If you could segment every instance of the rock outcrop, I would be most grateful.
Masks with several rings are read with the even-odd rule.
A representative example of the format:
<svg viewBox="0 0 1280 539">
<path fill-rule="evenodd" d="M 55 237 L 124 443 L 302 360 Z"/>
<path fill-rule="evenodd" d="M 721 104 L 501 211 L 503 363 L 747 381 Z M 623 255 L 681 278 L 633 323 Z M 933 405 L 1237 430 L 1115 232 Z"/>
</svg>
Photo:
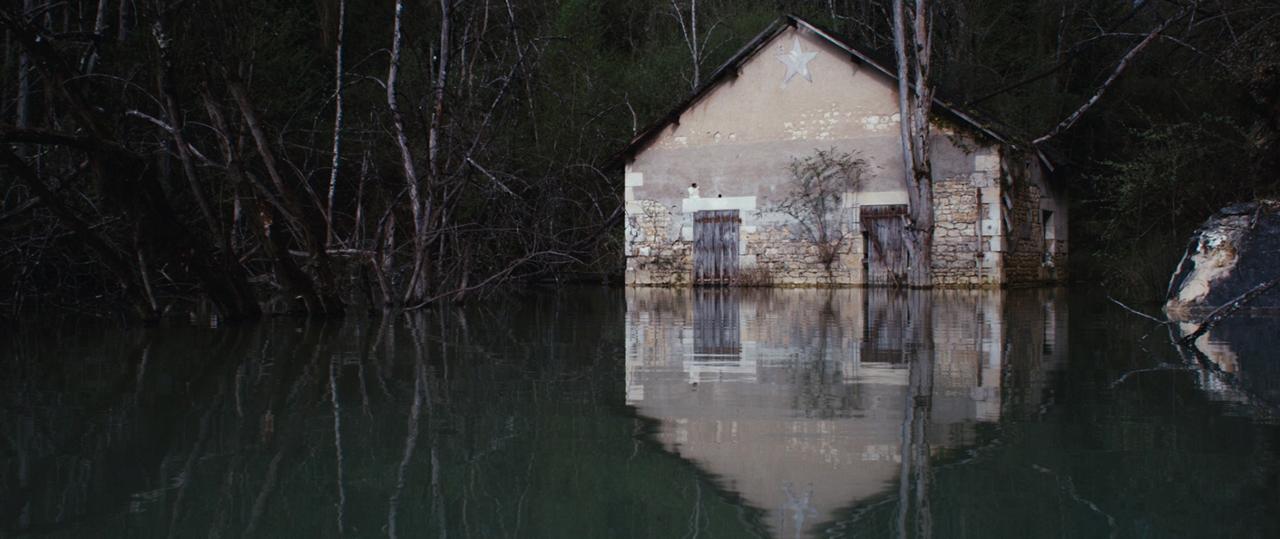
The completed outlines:
<svg viewBox="0 0 1280 539">
<path fill-rule="evenodd" d="M 1193 234 L 1187 250 L 1170 283 L 1165 310 L 1171 319 L 1184 320 L 1203 315 L 1264 283 L 1280 277 L 1280 200 L 1263 200 L 1232 205 L 1222 209 L 1210 218 Z M 1280 290 L 1273 289 L 1252 299 L 1244 309 L 1256 312 L 1280 312 Z"/>
</svg>

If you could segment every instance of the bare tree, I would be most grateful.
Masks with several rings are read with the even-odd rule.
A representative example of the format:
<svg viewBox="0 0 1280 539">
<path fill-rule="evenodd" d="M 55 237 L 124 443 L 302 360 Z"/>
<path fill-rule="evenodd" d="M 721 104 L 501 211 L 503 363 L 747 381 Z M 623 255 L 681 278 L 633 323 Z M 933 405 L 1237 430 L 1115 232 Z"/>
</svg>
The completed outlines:
<svg viewBox="0 0 1280 539">
<path fill-rule="evenodd" d="M 333 314 L 360 295 L 384 306 L 415 306 L 481 296 L 496 285 L 540 275 L 568 264 L 601 265 L 614 254 L 606 233 L 622 214 L 620 201 L 595 167 L 605 111 L 566 93 L 565 128 L 539 142 L 541 100 L 562 91 L 537 70 L 553 36 L 540 4 L 443 0 L 406 15 L 419 4 L 389 1 L 397 9 L 390 66 L 375 67 L 378 48 L 354 37 L 357 12 L 348 0 L 325 0 L 325 38 L 311 44 L 307 30 L 264 27 L 255 15 L 280 16 L 278 7 L 245 5 L 246 16 L 208 16 L 220 8 L 206 3 L 123 0 L 16 0 L 0 9 L 0 30 L 6 30 L 5 67 L 10 75 L 0 142 L 8 145 L 0 158 L 0 190 L 15 195 L 0 202 L 0 240 L 21 239 L 21 245 L 0 247 L 0 272 L 22 281 L 13 296 L 18 303 L 55 289 L 107 289 L 100 302 L 127 302 L 143 318 L 213 305 L 226 316 L 255 314 L 254 301 L 270 310 Z M 335 59 L 330 77 L 293 94 L 297 78 L 280 71 L 281 53 Z M 54 256 L 72 262 L 32 284 L 33 256 Z M 695 49 L 703 56 L 708 19 L 698 12 Z M 380 86 L 388 103 L 369 107 L 369 83 Z M 548 160 L 518 150 L 527 138 L 536 149 L 557 152 Z M 355 143 L 366 157 L 358 170 L 350 159 Z M 58 234 L 70 241 L 36 243 L 40 235 Z M 374 149 L 385 142 L 396 148 L 385 157 Z M 657 0 L 654 14 L 667 12 L 668 0 Z M 76 288 L 55 282 L 70 276 Z M 36 216 L 28 226 L 17 215 Z"/>
<path fill-rule="evenodd" d="M 932 39 L 931 7 L 927 0 L 915 0 L 908 6 L 906 0 L 893 0 L 893 30 L 897 72 L 900 121 L 900 136 L 909 206 L 908 213 L 907 247 L 910 258 L 908 270 L 908 286 L 926 287 L 931 285 L 931 259 L 932 237 L 934 226 L 929 138 L 933 89 L 930 79 L 930 63 Z"/>
<path fill-rule="evenodd" d="M 425 249 L 425 233 L 426 221 L 416 168 L 404 126 L 404 119 L 397 100 L 397 87 L 402 50 L 403 34 L 403 18 L 404 4 L 403 0 L 396 0 L 392 47 L 386 86 L 388 108 L 391 112 L 393 128 L 401 158 L 402 169 L 407 188 L 413 219 L 411 239 L 413 258 L 413 264 L 409 287 L 406 291 L 406 300 L 419 298 L 424 295 L 425 283 L 420 282 L 419 274 L 424 263 Z M 387 231 L 389 237 L 393 232 Z"/>
<path fill-rule="evenodd" d="M 428 155 L 429 181 L 421 220 L 416 226 L 416 235 L 420 236 L 421 250 L 415 250 L 414 257 L 415 270 L 411 283 L 416 283 L 417 287 L 411 287 L 412 296 L 408 299 L 422 299 L 428 294 L 433 283 L 434 273 L 426 261 L 426 241 L 428 234 L 428 226 L 436 216 L 434 214 L 436 202 L 433 190 L 439 186 L 443 177 L 441 161 L 442 129 L 445 111 L 446 91 L 450 73 L 451 31 L 452 10 L 455 0 L 440 0 L 440 8 L 439 43 L 437 53 L 435 78 L 432 94 L 431 113 L 428 131 Z M 440 251 L 435 262 L 437 267 L 443 264 L 443 244 L 438 244 Z M 442 208 L 440 220 L 445 221 L 447 208 Z M 447 206 L 448 200 L 443 200 L 440 206 Z"/>
<path fill-rule="evenodd" d="M 707 55 L 708 43 L 711 36 L 718 25 L 718 21 L 712 24 L 710 28 L 706 30 L 700 41 L 698 23 L 698 0 L 689 0 L 688 15 L 687 23 L 684 11 L 677 0 L 671 0 L 672 14 L 679 24 L 684 42 L 689 51 L 692 69 L 691 88 L 697 88 L 701 83 L 701 66 Z"/>
<path fill-rule="evenodd" d="M 85 73 L 92 73 L 95 67 L 99 54 L 99 48 L 105 39 L 106 21 L 106 16 L 108 8 L 108 0 L 98 0 L 93 33 L 93 37 L 94 43 L 90 46 L 90 51 L 85 63 Z"/>
<path fill-rule="evenodd" d="M 117 29 L 117 40 L 122 43 L 125 42 L 128 36 L 128 24 L 133 0 L 119 0 L 118 20 Z"/>
<path fill-rule="evenodd" d="M 336 188 L 339 174 L 341 149 L 341 141 L 344 111 L 343 106 L 343 45 L 345 29 L 346 7 L 346 0 L 338 0 L 338 15 L 335 54 L 335 81 L 334 91 L 335 109 L 331 168 L 327 194 L 325 243 L 330 246 L 333 241 L 333 218 Z"/>
<path fill-rule="evenodd" d="M 1084 103 L 1046 133 L 1034 140 L 1033 144 L 1043 143 L 1069 129 L 1089 110 L 1100 100 L 1107 91 L 1129 67 L 1135 57 L 1152 43 L 1175 22 L 1183 18 L 1194 10 L 1197 6 L 1198 2 L 1192 2 L 1151 30 L 1142 40 L 1127 51 L 1121 58 L 1111 73 L 1089 98 Z"/>
<path fill-rule="evenodd" d="M 18 81 L 15 125 L 19 128 L 29 127 L 30 117 L 30 106 L 31 84 L 30 76 L 31 66 L 30 53 L 24 49 L 19 52 L 17 80 Z M 33 10 L 33 0 L 23 0 L 23 13 L 24 17 Z"/>
</svg>

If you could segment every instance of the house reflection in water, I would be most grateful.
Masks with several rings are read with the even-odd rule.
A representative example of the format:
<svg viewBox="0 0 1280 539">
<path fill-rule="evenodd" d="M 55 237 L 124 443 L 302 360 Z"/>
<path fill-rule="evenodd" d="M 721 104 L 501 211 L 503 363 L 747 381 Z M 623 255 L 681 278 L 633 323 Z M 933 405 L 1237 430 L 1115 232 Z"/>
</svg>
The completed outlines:
<svg viewBox="0 0 1280 539">
<path fill-rule="evenodd" d="M 812 535 L 839 511 L 874 498 L 902 496 L 928 487 L 915 476 L 941 450 L 964 448 L 975 444 L 975 424 L 1036 413 L 1044 397 L 1046 376 L 1066 357 L 1066 307 L 1056 291 L 959 291 L 907 292 L 874 289 L 784 290 L 628 289 L 626 400 L 640 415 L 656 420 L 659 443 L 717 478 L 721 486 L 742 496 L 745 503 L 763 510 L 774 533 L 784 537 Z M 906 437 L 913 450 L 904 465 L 900 449 Z"/>
</svg>

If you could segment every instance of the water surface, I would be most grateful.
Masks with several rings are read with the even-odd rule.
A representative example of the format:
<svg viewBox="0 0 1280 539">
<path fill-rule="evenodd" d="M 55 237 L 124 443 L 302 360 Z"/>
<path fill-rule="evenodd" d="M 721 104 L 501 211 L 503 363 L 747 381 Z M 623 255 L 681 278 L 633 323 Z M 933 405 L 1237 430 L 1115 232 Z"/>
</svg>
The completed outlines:
<svg viewBox="0 0 1280 539">
<path fill-rule="evenodd" d="M 1280 536 L 1279 323 L 1274 319 L 1234 319 L 1207 336 L 1198 355 L 1169 346 L 1170 331 L 1084 293 L 1055 290 L 978 291 L 574 289 L 401 317 L 313 321 L 279 318 L 245 326 L 128 328 L 81 321 L 28 322 L 0 333 L 0 534 L 13 536 L 264 537 L 1274 537 Z"/>
</svg>

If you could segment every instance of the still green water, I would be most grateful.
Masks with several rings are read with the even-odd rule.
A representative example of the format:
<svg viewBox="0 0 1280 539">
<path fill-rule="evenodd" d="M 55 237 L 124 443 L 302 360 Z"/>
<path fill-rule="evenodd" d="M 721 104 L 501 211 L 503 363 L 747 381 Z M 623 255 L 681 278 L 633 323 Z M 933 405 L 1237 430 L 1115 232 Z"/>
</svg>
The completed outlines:
<svg viewBox="0 0 1280 539">
<path fill-rule="evenodd" d="M 1280 537 L 1280 320 L 1233 319 L 1203 339 L 1199 358 L 1169 346 L 1169 331 L 1086 293 L 1057 290 L 897 292 L 878 290 L 770 290 L 714 291 L 572 289 L 388 319 L 303 320 L 278 318 L 251 325 L 121 328 L 102 323 L 29 321 L 0 331 L 0 535 L 56 537 L 924 537 Z"/>
</svg>

